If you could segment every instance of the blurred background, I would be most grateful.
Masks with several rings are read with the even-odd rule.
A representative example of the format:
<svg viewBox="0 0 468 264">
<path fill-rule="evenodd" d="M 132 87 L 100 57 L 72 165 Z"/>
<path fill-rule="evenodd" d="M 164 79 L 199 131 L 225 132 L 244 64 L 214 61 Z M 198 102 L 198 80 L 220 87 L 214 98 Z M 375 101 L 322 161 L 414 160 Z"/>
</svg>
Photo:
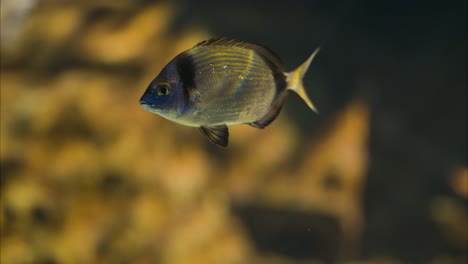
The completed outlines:
<svg viewBox="0 0 468 264">
<path fill-rule="evenodd" d="M 0 262 L 4 264 L 121 263 L 234 263 L 286 264 L 294 263 L 467 263 L 467 209 L 468 201 L 467 150 L 466 1 L 377 1 L 355 0 L 272 1 L 160 0 L 117 1 L 1 0 L 1 159 Z M 306 76 L 305 85 L 321 114 L 315 114 L 295 95 L 290 95 L 280 117 L 263 131 L 245 125 L 231 127 L 230 146 L 224 149 L 214 146 L 196 129 L 175 124 L 142 109 L 137 102 L 149 83 L 175 55 L 212 36 L 226 36 L 265 45 L 280 54 L 288 70 L 294 69 L 320 45 L 321 50 Z"/>
</svg>

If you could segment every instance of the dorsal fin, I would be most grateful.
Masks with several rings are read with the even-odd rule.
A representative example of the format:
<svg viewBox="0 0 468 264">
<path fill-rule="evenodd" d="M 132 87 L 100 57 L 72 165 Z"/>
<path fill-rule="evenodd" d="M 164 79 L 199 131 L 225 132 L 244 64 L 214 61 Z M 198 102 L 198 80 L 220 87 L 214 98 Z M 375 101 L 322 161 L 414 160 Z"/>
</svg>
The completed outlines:
<svg viewBox="0 0 468 264">
<path fill-rule="evenodd" d="M 193 47 L 208 46 L 221 46 L 240 47 L 253 50 L 263 57 L 269 60 L 273 64 L 280 69 L 283 68 L 281 59 L 277 54 L 268 48 L 264 46 L 234 39 L 230 38 L 222 37 L 216 37 L 200 42 Z"/>
</svg>

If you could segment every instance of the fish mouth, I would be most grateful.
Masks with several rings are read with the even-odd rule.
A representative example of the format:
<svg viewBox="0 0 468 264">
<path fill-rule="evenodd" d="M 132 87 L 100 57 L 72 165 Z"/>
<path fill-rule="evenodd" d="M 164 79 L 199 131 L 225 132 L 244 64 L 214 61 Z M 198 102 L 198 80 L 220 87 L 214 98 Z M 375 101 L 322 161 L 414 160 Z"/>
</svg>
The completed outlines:
<svg viewBox="0 0 468 264">
<path fill-rule="evenodd" d="M 154 104 L 148 103 L 148 102 L 144 100 L 140 100 L 139 102 L 141 106 L 146 107 L 151 107 L 153 108 L 157 106 Z"/>
<path fill-rule="evenodd" d="M 147 102 L 143 100 L 140 100 L 139 102 L 141 106 L 145 109 L 149 110 L 155 107 L 154 106 L 154 105 Z"/>
<path fill-rule="evenodd" d="M 146 110 L 151 112 L 155 112 L 157 108 L 155 104 L 151 104 L 146 101 L 142 100 L 139 101 L 139 102 L 142 108 Z"/>
</svg>

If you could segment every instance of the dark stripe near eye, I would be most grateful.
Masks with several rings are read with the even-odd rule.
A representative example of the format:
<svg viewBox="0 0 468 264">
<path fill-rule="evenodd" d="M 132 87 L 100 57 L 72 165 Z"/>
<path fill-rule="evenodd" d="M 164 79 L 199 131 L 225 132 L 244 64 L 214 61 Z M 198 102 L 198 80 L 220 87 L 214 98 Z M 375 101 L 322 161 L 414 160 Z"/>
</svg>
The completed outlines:
<svg viewBox="0 0 468 264">
<path fill-rule="evenodd" d="M 188 103 L 190 99 L 190 92 L 195 89 L 195 68 L 193 60 L 189 55 L 182 53 L 177 57 L 176 62 L 176 68 L 181 81 L 184 94 L 184 98 L 186 103 Z"/>
</svg>

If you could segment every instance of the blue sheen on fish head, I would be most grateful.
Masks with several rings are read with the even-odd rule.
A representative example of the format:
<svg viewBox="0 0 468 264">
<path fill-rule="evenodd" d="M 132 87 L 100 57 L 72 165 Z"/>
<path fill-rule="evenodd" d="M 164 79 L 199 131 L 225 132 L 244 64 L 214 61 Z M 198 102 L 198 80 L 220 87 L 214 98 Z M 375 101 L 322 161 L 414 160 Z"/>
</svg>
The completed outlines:
<svg viewBox="0 0 468 264">
<path fill-rule="evenodd" d="M 151 82 L 140 100 L 140 104 L 146 110 L 170 119 L 177 117 L 184 106 L 184 96 L 183 85 L 177 69 L 177 64 L 174 58 L 174 60 L 167 64 L 158 76 Z"/>
</svg>

